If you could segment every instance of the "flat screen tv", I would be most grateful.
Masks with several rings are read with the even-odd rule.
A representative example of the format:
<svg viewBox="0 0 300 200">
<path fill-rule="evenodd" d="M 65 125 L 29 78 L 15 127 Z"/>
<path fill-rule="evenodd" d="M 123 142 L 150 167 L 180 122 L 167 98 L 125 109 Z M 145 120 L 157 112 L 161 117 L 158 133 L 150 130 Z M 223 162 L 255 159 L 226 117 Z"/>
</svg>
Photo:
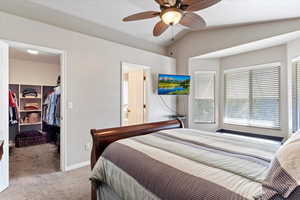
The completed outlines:
<svg viewBox="0 0 300 200">
<path fill-rule="evenodd" d="M 190 91 L 190 83 L 191 77 L 187 75 L 175 75 L 163 74 L 159 74 L 158 79 L 158 94 L 161 95 L 188 95 Z"/>
</svg>

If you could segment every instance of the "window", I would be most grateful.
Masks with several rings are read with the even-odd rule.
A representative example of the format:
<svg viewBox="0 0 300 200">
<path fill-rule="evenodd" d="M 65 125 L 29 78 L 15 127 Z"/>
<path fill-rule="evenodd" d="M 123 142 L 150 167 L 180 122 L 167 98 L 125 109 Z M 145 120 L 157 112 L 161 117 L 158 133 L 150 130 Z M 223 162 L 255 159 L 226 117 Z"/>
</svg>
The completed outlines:
<svg viewBox="0 0 300 200">
<path fill-rule="evenodd" d="M 293 132 L 297 132 L 300 128 L 300 61 L 296 61 L 294 62 L 293 63 L 293 73 L 292 84 L 293 92 L 292 90 L 293 98 Z"/>
<path fill-rule="evenodd" d="M 215 72 L 195 72 L 194 77 L 194 89 L 193 110 L 193 119 L 194 123 L 214 123 L 215 121 Z"/>
<path fill-rule="evenodd" d="M 225 108 L 224 123 L 249 126 L 280 129 L 280 70 L 279 63 L 275 65 L 263 66 L 259 66 L 242 70 L 225 71 Z"/>
</svg>

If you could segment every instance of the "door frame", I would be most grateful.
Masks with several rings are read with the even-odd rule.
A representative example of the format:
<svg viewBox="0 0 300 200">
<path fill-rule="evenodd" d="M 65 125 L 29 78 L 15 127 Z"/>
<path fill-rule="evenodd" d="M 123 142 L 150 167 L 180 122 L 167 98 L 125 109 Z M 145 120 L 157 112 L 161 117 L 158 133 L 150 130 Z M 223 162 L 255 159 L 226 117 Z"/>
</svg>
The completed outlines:
<svg viewBox="0 0 300 200">
<path fill-rule="evenodd" d="M 67 87 L 68 83 L 67 74 L 67 60 L 68 54 L 67 56 L 67 52 L 68 51 L 51 48 L 34 45 L 31 44 L 14 41 L 7 40 L 3 39 L 0 38 L 0 41 L 2 41 L 6 43 L 11 47 L 18 47 L 32 49 L 60 55 L 60 59 L 61 61 L 60 65 L 61 87 L 61 113 L 60 134 L 60 170 L 63 171 L 67 171 L 67 126 L 68 122 L 67 113 Z M 9 73 L 8 75 L 7 74 L 9 80 Z M 9 64 L 8 66 L 8 71 L 9 69 Z"/>
<path fill-rule="evenodd" d="M 120 75 L 121 76 L 120 81 L 121 79 L 120 86 L 120 126 L 124 126 L 123 123 L 123 96 L 124 92 L 123 89 L 124 75 L 123 77 L 124 71 L 124 67 L 129 65 L 133 67 L 140 68 L 141 68 L 144 70 L 144 74 L 146 71 L 146 87 L 144 91 L 144 101 L 146 105 L 144 116 L 144 122 L 147 122 L 148 118 L 149 110 L 148 105 L 149 94 L 147 90 L 149 89 L 150 79 L 150 74 L 151 76 L 150 70 L 151 68 L 144 65 L 137 64 L 126 62 L 121 62 L 120 65 L 121 70 L 119 71 L 121 72 Z"/>
<path fill-rule="evenodd" d="M 1 179 L 0 184 L 0 192 L 8 188 L 9 184 L 9 146 L 8 142 L 9 140 L 9 131 L 8 106 L 9 104 L 8 97 L 9 70 L 8 72 L 9 66 L 9 45 L 4 41 L 0 41 L 1 49 L 2 49 L 3 46 L 3 53 L 1 50 L 0 60 L 0 71 L 1 75 L 0 80 L 0 92 L 3 92 L 3 96 L 4 98 L 0 103 L 0 127 L 1 135 L 0 139 L 4 140 L 4 144 L 3 149 L 4 150 L 2 160 L 0 163 L 0 175 Z"/>
</svg>

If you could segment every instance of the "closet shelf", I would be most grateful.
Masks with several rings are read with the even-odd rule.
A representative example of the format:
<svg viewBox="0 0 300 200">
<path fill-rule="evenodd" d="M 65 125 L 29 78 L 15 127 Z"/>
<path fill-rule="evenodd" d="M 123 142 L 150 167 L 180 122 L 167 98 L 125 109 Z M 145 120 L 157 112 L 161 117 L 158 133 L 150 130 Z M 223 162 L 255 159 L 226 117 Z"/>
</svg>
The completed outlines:
<svg viewBox="0 0 300 200">
<path fill-rule="evenodd" d="M 26 113 L 27 112 L 43 112 L 40 110 L 20 110 L 20 112 Z"/>
<path fill-rule="evenodd" d="M 20 97 L 20 99 L 41 99 L 41 97 Z"/>
<path fill-rule="evenodd" d="M 38 125 L 42 124 L 42 122 L 38 122 L 36 123 L 23 123 L 19 125 L 22 126 L 27 126 L 34 125 Z"/>
<path fill-rule="evenodd" d="M 46 99 L 50 93 L 54 91 L 55 86 L 45 85 L 37 85 L 15 84 L 10 84 L 9 86 L 10 90 L 14 93 L 16 99 L 15 99 L 18 106 L 17 112 L 16 116 L 17 115 L 20 120 L 17 127 L 17 130 L 12 130 L 13 134 L 16 135 L 21 132 L 34 130 L 35 131 L 41 131 L 45 128 L 42 119 L 44 119 L 45 114 L 43 108 L 46 108 L 43 104 Z M 25 119 L 23 118 L 29 117 L 30 112 L 31 113 L 35 113 L 39 115 L 38 121 L 35 123 L 25 123 Z M 32 93 L 34 94 L 26 94 L 29 96 L 23 96 L 23 91 L 26 89 L 33 89 L 36 91 Z M 25 108 L 26 107 L 30 110 L 26 110 Z M 31 108 L 29 106 L 36 106 Z M 36 95 L 35 97 L 35 92 L 37 93 Z M 35 105 L 32 104 L 37 104 Z"/>
</svg>

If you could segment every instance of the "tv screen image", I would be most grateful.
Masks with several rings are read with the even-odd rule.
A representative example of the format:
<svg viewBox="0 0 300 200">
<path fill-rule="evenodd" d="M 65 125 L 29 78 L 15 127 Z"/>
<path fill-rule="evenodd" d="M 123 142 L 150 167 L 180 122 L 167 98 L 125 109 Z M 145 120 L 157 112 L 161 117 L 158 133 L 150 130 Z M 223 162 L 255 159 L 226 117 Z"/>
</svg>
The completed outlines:
<svg viewBox="0 0 300 200">
<path fill-rule="evenodd" d="M 163 74 L 159 74 L 158 81 L 159 79 L 158 88 L 158 94 L 161 95 L 188 95 L 190 90 L 190 83 L 191 77 L 187 75 L 173 75 Z"/>
</svg>

